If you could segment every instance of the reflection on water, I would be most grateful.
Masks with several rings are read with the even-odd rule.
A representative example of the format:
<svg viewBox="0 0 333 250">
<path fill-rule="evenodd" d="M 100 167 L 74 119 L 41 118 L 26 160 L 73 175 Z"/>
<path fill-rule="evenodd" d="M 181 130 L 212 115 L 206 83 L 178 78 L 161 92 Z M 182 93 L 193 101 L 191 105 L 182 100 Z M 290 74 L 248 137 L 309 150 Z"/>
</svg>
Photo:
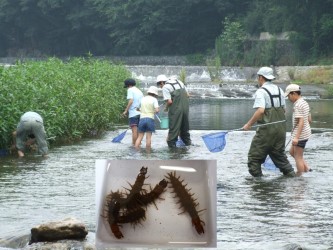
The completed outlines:
<svg viewBox="0 0 333 250">
<path fill-rule="evenodd" d="M 190 120 L 192 129 L 199 130 L 207 130 L 211 129 L 216 130 L 230 130 L 240 128 L 250 119 L 254 111 L 252 107 L 253 103 L 253 99 L 233 99 L 228 98 L 224 99 L 191 99 L 190 113 L 191 115 Z M 323 129 L 332 129 L 333 119 L 333 100 L 323 100 L 309 99 L 308 101 L 311 111 L 313 122 L 311 125 L 314 129 L 318 128 Z M 292 127 L 292 103 L 286 99 L 286 110 L 287 128 L 289 132 Z"/>
<path fill-rule="evenodd" d="M 97 218 L 95 207 L 95 183 L 94 171 L 96 159 L 141 159 L 145 160 L 168 159 L 216 159 L 218 168 L 217 179 L 217 236 L 219 249 L 296 249 L 298 245 L 306 249 L 327 249 L 333 245 L 332 231 L 333 207 L 331 200 L 333 192 L 333 155 L 333 132 L 315 133 L 309 141 L 305 150 L 305 158 L 314 171 L 299 178 L 286 179 L 278 172 L 264 170 L 265 177 L 260 179 L 252 178 L 247 171 L 247 154 L 254 131 L 240 131 L 228 133 L 226 137 L 227 145 L 221 153 L 209 153 L 200 137 L 217 129 L 234 129 L 242 126 L 250 115 L 245 110 L 251 110 L 252 100 L 206 100 L 200 105 L 199 101 L 191 100 L 191 117 L 193 146 L 175 151 L 170 151 L 165 142 L 167 130 L 157 130 L 152 139 L 153 148 L 149 154 L 144 148 L 138 151 L 131 147 L 131 134 L 129 130 L 121 144 L 114 144 L 110 142 L 120 131 L 112 131 L 101 139 L 83 141 L 79 144 L 52 148 L 48 159 L 31 156 L 21 159 L 15 157 L 1 158 L 0 169 L 0 247 L 2 238 L 29 234 L 30 228 L 38 224 L 52 220 L 60 220 L 71 216 L 81 219 L 88 227 L 89 231 L 94 232 Z M 314 127 L 332 129 L 333 120 L 331 112 L 323 114 L 324 110 L 332 110 L 332 102 L 311 101 L 309 105 L 313 108 Z M 295 166 L 293 159 L 289 157 L 290 161 Z"/>
</svg>

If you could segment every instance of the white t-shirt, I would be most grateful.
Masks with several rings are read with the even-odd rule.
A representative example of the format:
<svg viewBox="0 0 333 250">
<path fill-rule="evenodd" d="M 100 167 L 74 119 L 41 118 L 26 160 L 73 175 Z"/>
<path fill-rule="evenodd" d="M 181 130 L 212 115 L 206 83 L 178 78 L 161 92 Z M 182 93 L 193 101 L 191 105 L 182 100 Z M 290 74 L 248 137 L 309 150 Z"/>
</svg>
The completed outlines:
<svg viewBox="0 0 333 250">
<path fill-rule="evenodd" d="M 140 119 L 143 118 L 150 118 L 154 119 L 155 109 L 159 107 L 157 99 L 155 97 L 148 95 L 141 99 L 140 111 L 141 111 Z"/>
<path fill-rule="evenodd" d="M 136 87 L 134 86 L 127 89 L 127 100 L 133 99 L 133 102 L 128 111 L 129 113 L 129 118 L 139 115 L 141 113 L 136 110 L 139 106 L 142 98 L 143 98 L 143 92 Z"/>
</svg>

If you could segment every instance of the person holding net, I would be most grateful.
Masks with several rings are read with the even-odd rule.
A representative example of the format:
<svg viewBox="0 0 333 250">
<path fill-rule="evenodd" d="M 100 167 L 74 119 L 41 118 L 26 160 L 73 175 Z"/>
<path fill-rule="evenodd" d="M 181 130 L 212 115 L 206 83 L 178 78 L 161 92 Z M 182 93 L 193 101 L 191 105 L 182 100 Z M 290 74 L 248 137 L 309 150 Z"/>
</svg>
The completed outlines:
<svg viewBox="0 0 333 250">
<path fill-rule="evenodd" d="M 133 146 L 134 146 L 138 136 L 138 132 L 137 127 L 139 123 L 140 119 L 140 113 L 137 109 L 143 97 L 143 93 L 140 89 L 136 87 L 136 82 L 133 78 L 129 78 L 124 81 L 124 88 L 127 88 L 127 98 L 128 102 L 124 112 L 123 111 L 122 115 L 124 118 L 128 113 L 129 125 L 132 131 L 132 142 Z"/>
<path fill-rule="evenodd" d="M 175 78 L 168 79 L 165 75 L 159 75 L 156 81 L 158 87 L 162 88 L 163 98 L 166 103 L 165 111 L 168 111 L 169 125 L 169 129 L 168 133 L 167 142 L 169 148 L 176 148 L 178 139 L 179 137 L 186 147 L 187 146 L 191 145 L 191 139 L 189 131 L 189 95 L 185 86 L 183 82 Z"/>
<path fill-rule="evenodd" d="M 257 73 L 259 88 L 255 94 L 255 99 L 253 107 L 255 111 L 251 118 L 243 127 L 244 130 L 248 130 L 256 123 L 263 126 L 258 126 L 256 133 L 251 143 L 250 149 L 248 153 L 248 169 L 250 174 L 255 177 L 259 177 L 263 176 L 261 166 L 265 161 L 267 155 L 269 155 L 276 167 L 286 176 L 295 177 L 295 172 L 286 155 L 285 150 L 286 133 L 285 114 L 285 98 L 283 90 L 271 82 L 276 78 L 273 74 L 273 69 L 269 67 L 261 67 Z"/>
</svg>

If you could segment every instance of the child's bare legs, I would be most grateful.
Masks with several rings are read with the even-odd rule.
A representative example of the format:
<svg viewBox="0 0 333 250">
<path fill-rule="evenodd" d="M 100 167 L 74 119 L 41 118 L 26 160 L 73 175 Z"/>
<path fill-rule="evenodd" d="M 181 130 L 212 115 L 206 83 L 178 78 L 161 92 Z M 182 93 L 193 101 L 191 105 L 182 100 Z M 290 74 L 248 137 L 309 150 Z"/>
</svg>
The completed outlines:
<svg viewBox="0 0 333 250">
<path fill-rule="evenodd" d="M 134 145 L 136 149 L 137 148 L 140 148 L 141 142 L 144 136 L 144 133 L 138 133 L 138 136 L 136 140 Z"/>
<path fill-rule="evenodd" d="M 152 132 L 146 132 L 146 149 L 150 149 L 151 147 L 151 142 Z"/>
<path fill-rule="evenodd" d="M 296 146 L 291 146 L 289 151 L 292 157 L 295 159 L 297 170 L 296 174 L 299 176 L 302 175 L 303 172 L 308 172 L 309 170 L 309 168 L 307 164 L 304 160 L 303 155 L 304 150 L 302 147 Z"/>
<path fill-rule="evenodd" d="M 20 157 L 24 157 L 24 155 L 23 151 L 19 150 L 18 151 L 18 156 Z"/>
<path fill-rule="evenodd" d="M 138 137 L 138 131 L 137 126 L 133 126 L 131 127 L 132 133 L 132 143 L 134 146 Z"/>
</svg>

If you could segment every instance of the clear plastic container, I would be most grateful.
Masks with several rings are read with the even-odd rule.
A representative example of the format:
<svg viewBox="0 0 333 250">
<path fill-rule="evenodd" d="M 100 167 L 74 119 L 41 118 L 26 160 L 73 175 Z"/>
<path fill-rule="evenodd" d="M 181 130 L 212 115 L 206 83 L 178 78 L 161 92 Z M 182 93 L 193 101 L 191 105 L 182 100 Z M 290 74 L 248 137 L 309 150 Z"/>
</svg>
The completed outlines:
<svg viewBox="0 0 333 250">
<path fill-rule="evenodd" d="M 216 247 L 216 160 L 96 160 L 96 193 L 97 215 L 96 245 L 98 248 L 151 247 L 188 247 L 193 248 Z M 183 213 L 177 198 L 176 198 L 170 183 L 160 197 L 155 202 L 156 206 L 151 203 L 146 209 L 146 218 L 135 226 L 129 223 L 119 224 L 119 228 L 124 237 L 120 239 L 116 238 L 111 231 L 110 226 L 106 218 L 105 200 L 107 195 L 111 192 L 121 191 L 125 193 L 131 188 L 130 184 L 133 185 L 143 165 L 148 168 L 143 188 L 149 192 L 152 189 L 163 179 L 167 179 L 166 177 L 168 173 L 176 171 L 176 177 L 180 176 L 179 180 L 184 180 L 183 185 L 187 184 L 186 188 L 191 189 L 190 192 L 199 204 L 196 209 L 199 213 L 200 218 L 203 222 L 204 233 L 199 234 L 192 224 L 192 220 L 188 212 Z"/>
</svg>

